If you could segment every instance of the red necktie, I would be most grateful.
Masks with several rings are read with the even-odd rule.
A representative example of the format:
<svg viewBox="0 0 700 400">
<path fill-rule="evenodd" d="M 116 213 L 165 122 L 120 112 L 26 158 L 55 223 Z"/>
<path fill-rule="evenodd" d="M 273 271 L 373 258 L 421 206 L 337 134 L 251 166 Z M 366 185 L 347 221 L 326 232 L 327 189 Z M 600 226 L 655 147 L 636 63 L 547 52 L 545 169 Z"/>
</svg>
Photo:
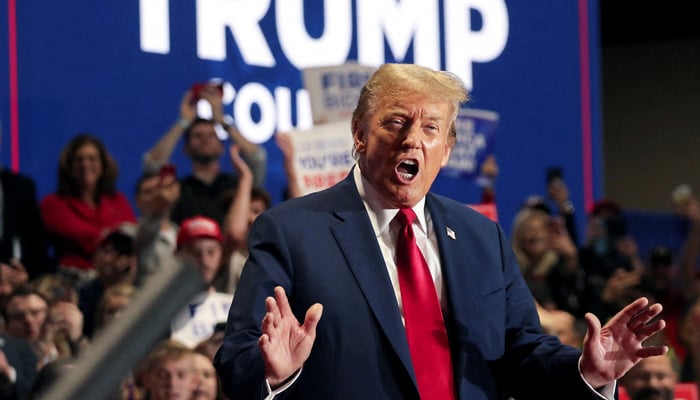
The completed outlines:
<svg viewBox="0 0 700 400">
<path fill-rule="evenodd" d="M 396 218 L 401 225 L 396 245 L 396 258 L 404 315 L 406 333 L 421 400 L 446 400 L 455 399 L 451 358 L 448 339 L 439 300 L 428 266 L 416 243 L 412 225 L 417 215 L 409 208 L 399 210 Z"/>
</svg>

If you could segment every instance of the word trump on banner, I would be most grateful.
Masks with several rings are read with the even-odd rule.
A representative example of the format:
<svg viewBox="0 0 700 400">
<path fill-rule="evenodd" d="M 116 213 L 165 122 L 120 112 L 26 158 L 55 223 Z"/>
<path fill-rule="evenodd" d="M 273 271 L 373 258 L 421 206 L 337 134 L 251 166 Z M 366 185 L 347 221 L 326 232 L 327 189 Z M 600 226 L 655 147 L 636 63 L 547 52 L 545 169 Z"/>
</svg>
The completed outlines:
<svg viewBox="0 0 700 400">
<path fill-rule="evenodd" d="M 351 50 L 356 47 L 357 61 L 366 65 L 379 65 L 386 61 L 388 53 L 399 61 L 412 53 L 415 63 L 439 69 L 443 58 L 445 62 L 444 69 L 455 72 L 469 88 L 473 87 L 472 64 L 489 62 L 499 57 L 505 48 L 510 30 L 508 9 L 505 0 L 327 0 L 304 1 L 296 0 L 260 1 L 200 0 L 195 2 L 196 11 L 193 15 L 197 56 L 203 60 L 227 61 L 229 49 L 235 47 L 243 62 L 249 66 L 272 68 L 286 60 L 298 70 L 309 67 L 338 64 L 347 61 Z M 167 55 L 176 42 L 172 39 L 170 13 L 180 3 L 167 0 L 139 0 L 140 46 L 142 51 Z M 322 33 L 316 36 L 308 31 L 308 25 L 321 21 Z M 471 14 L 479 15 L 473 24 Z M 277 47 L 282 52 L 272 52 Z M 396 23 L 397 15 L 402 23 Z M 230 40 L 232 47 L 226 47 Z"/>
<path fill-rule="evenodd" d="M 329 187 L 346 177 L 354 162 L 351 152 L 353 142 L 350 130 L 350 122 L 347 120 L 319 125 L 307 130 L 298 130 L 288 133 L 291 139 L 294 150 L 294 161 L 297 183 L 302 194 L 312 193 Z"/>
</svg>

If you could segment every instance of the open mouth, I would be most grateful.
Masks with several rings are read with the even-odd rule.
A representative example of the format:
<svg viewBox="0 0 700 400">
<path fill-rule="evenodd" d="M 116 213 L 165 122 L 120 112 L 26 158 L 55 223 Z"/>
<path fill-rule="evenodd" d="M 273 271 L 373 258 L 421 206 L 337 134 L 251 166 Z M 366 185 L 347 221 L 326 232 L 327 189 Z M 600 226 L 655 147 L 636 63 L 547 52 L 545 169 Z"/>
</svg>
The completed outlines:
<svg viewBox="0 0 700 400">
<path fill-rule="evenodd" d="M 396 168 L 397 173 L 400 179 L 404 181 L 411 181 L 418 174 L 419 170 L 419 166 L 417 160 L 413 159 L 405 159 L 398 164 Z"/>
</svg>

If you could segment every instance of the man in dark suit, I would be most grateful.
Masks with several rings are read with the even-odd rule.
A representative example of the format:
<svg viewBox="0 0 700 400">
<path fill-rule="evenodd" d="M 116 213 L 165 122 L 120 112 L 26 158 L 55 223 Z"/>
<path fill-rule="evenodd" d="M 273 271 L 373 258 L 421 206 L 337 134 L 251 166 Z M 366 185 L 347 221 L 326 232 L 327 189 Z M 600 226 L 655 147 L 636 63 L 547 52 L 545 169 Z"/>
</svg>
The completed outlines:
<svg viewBox="0 0 700 400">
<path fill-rule="evenodd" d="M 386 64 L 377 70 L 364 87 L 352 119 L 353 149 L 358 161 L 348 178 L 328 190 L 283 203 L 258 217 L 250 235 L 250 253 L 229 316 L 225 340 L 214 361 L 227 394 L 232 398 L 343 399 L 506 399 L 580 399 L 613 398 L 616 380 L 643 357 L 666 352 L 666 347 L 643 347 L 641 342 L 664 327 L 663 320 L 652 321 L 662 307 L 639 298 L 602 327 L 594 315 L 587 315 L 589 331 L 582 351 L 562 345 L 556 338 L 542 334 L 532 297 L 522 278 L 505 234 L 497 224 L 452 200 L 428 192 L 434 180 L 447 161 L 455 139 L 455 120 L 460 103 L 466 101 L 466 89 L 454 75 L 413 65 Z M 402 243 L 409 230 L 422 255 L 432 298 L 424 297 L 424 288 L 408 290 Z M 417 297 L 434 301 L 438 316 L 414 313 Z M 448 356 L 438 363 L 423 361 L 444 350 Z M 433 323 L 426 337 L 416 340 L 416 332 Z M 394 217 L 415 214 L 418 220 L 411 223 Z"/>
<path fill-rule="evenodd" d="M 55 270 L 49 263 L 46 240 L 36 195 L 36 188 L 32 178 L 4 169 L 0 167 L 0 262 L 14 268 L 25 268 L 31 280 L 41 275 Z"/>
<path fill-rule="evenodd" d="M 28 343 L 23 340 L 10 337 L 0 333 L 0 399 L 24 399 L 28 392 L 34 380 L 37 373 L 37 358 L 35 354 Z"/>
</svg>

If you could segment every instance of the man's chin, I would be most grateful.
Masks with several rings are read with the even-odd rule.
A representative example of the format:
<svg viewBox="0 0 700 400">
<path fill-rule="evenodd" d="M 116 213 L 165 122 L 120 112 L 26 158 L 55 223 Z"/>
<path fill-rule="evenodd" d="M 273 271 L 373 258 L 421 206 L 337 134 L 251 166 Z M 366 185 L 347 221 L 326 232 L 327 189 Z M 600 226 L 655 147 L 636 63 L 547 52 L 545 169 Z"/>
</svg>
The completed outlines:
<svg viewBox="0 0 700 400">
<path fill-rule="evenodd" d="M 192 162 L 200 164 L 208 164 L 212 162 L 219 160 L 219 156 L 211 155 L 200 155 L 194 154 L 190 156 L 192 161 Z"/>
</svg>

